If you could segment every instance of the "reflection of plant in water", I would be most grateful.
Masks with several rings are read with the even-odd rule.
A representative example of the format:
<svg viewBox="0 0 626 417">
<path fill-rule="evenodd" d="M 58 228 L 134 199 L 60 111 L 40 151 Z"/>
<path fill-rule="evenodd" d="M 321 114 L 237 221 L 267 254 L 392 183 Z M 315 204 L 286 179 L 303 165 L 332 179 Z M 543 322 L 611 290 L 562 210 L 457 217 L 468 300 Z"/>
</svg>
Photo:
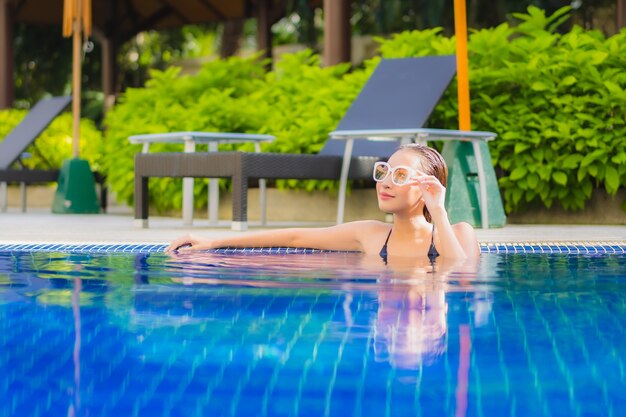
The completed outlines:
<svg viewBox="0 0 626 417">
<path fill-rule="evenodd" d="M 42 304 L 49 305 L 65 306 L 67 307 L 72 305 L 73 290 L 69 288 L 67 289 L 48 289 L 38 293 L 32 294 L 37 301 Z M 80 306 L 89 306 L 94 305 L 96 297 L 91 293 L 83 292 L 79 300 Z"/>
<path fill-rule="evenodd" d="M 73 254 L 57 252 L 43 252 L 20 252 L 13 254 L 13 271 L 16 273 L 26 273 L 33 277 L 45 279 L 60 279 L 71 280 L 77 277 L 86 278 L 102 278 L 107 270 L 106 265 L 106 258 L 101 256 L 90 254 Z"/>
<path fill-rule="evenodd" d="M 163 261 L 168 258 L 162 254 L 142 254 L 132 255 L 120 253 L 78 253 L 48 252 L 43 251 L 39 252 L 19 252 L 12 255 L 12 270 L 17 273 L 28 273 L 37 278 L 48 279 L 57 279 L 72 280 L 77 277 L 88 280 L 93 279 L 105 279 L 109 283 L 132 284 L 131 277 L 136 268 L 136 257 L 145 258 L 146 262 L 143 268 L 152 272 L 154 281 L 161 278 L 158 272 L 163 269 Z"/>
</svg>

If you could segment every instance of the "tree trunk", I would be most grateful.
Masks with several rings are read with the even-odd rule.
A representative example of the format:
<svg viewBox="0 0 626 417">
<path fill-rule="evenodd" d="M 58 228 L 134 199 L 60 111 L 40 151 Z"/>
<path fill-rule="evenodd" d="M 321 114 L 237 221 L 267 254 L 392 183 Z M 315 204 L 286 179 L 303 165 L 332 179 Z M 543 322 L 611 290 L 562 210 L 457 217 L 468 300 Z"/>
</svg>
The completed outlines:
<svg viewBox="0 0 626 417">
<path fill-rule="evenodd" d="M 350 15 L 350 0 L 324 0 L 324 65 L 329 66 L 345 62 L 351 62 L 351 38 Z"/>
<path fill-rule="evenodd" d="M 619 33 L 620 29 L 626 27 L 626 0 L 617 0 L 617 12 L 616 10 L 617 23 L 616 21 L 617 26 L 616 28 Z"/>
<path fill-rule="evenodd" d="M 0 0 L 0 109 L 12 107 L 14 99 L 14 61 L 13 38 L 13 23 L 11 15 L 12 9 L 11 4 L 6 0 Z"/>
</svg>

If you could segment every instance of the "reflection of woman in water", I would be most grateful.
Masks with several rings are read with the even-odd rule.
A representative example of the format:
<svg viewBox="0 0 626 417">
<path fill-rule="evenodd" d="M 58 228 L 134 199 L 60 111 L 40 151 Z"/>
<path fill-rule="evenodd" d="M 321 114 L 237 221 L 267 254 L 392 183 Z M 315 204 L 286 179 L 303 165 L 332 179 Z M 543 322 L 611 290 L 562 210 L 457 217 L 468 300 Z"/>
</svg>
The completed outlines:
<svg viewBox="0 0 626 417">
<path fill-rule="evenodd" d="M 480 255 L 473 227 L 466 223 L 450 224 L 444 204 L 447 178 L 447 168 L 441 155 L 434 149 L 419 145 L 408 145 L 395 152 L 388 161 L 376 163 L 373 174 L 375 180 L 379 207 L 382 211 L 393 214 L 393 224 L 373 220 L 352 222 L 326 228 L 297 228 L 265 231 L 212 240 L 186 236 L 173 241 L 166 250 L 201 250 L 222 247 L 263 247 L 278 246 L 314 248 L 332 250 L 357 251 L 372 255 L 379 255 L 385 263 L 390 257 L 447 258 L 455 259 L 476 258 Z"/>
<path fill-rule="evenodd" d="M 410 369 L 418 367 L 422 363 L 427 364 L 446 351 L 447 315 L 447 304 L 445 298 L 445 291 L 440 284 L 427 289 L 419 289 L 410 287 L 390 289 L 381 289 L 378 293 L 378 312 L 375 324 L 374 349 L 376 360 L 389 361 L 392 366 L 400 368 Z"/>
<path fill-rule="evenodd" d="M 362 291 L 375 292 L 372 350 L 375 360 L 388 363 L 395 368 L 412 369 L 435 362 L 447 349 L 449 325 L 447 291 L 467 291 L 467 285 L 473 286 L 477 270 L 477 260 L 440 259 L 433 264 L 426 258 L 391 257 L 387 266 L 382 265 L 377 257 L 349 253 L 330 257 L 326 254 L 294 255 L 262 255 L 234 257 L 211 253 L 201 253 L 193 252 L 174 257 L 170 261 L 179 273 L 172 281 L 192 285 L 246 286 L 260 288 L 341 288 L 345 295 L 343 309 L 346 325 L 351 326 L 354 321 L 352 316 L 356 307 L 352 300 L 353 293 Z M 240 267 L 242 263 L 255 267 L 242 277 L 229 275 L 228 271 Z M 212 268 L 200 268 L 209 263 Z M 480 323 L 479 317 L 475 317 L 475 323 Z M 347 276 L 343 271 L 351 271 Z M 452 331 L 457 331 L 453 324 Z"/>
<path fill-rule="evenodd" d="M 363 290 L 375 292 L 376 306 L 374 310 L 372 349 L 376 361 L 389 363 L 393 368 L 412 369 L 435 362 L 447 349 L 449 325 L 446 295 L 448 291 L 465 291 L 466 284 L 473 284 L 477 271 L 478 259 L 459 259 L 442 257 L 433 263 L 426 257 L 389 256 L 387 265 L 382 265 L 378 256 L 365 256 L 354 253 L 331 256 L 324 254 L 296 255 L 263 255 L 232 257 L 211 253 L 186 252 L 170 259 L 180 272 L 188 270 L 189 274 L 183 277 L 173 279 L 190 285 L 195 284 L 250 286 L 261 288 L 317 288 L 336 287 L 344 291 L 345 298 L 342 304 L 347 326 L 354 324 L 352 294 Z M 256 273 L 230 278 L 227 270 L 240 267 L 242 263 L 253 268 Z M 198 266 L 207 263 L 213 266 L 198 276 Z M 268 281 L 268 275 L 276 278 Z"/>
<path fill-rule="evenodd" d="M 377 291 L 378 307 L 374 327 L 373 350 L 377 361 L 389 362 L 393 367 L 405 369 L 415 369 L 421 365 L 430 363 L 446 351 L 446 335 L 448 330 L 446 292 L 448 287 L 447 280 L 449 274 L 466 268 L 468 261 L 459 261 L 440 259 L 435 265 L 424 259 L 391 258 L 385 273 L 381 274 Z"/>
<path fill-rule="evenodd" d="M 426 260 L 396 258 L 391 260 L 385 272 L 380 275 L 377 293 L 378 307 L 374 327 L 373 349 L 376 361 L 384 361 L 396 368 L 407 369 L 414 369 L 435 362 L 447 349 L 449 325 L 448 318 L 448 302 L 445 295 L 451 291 L 466 291 L 465 284 L 474 282 L 478 266 L 476 260 L 460 260 L 440 259 L 434 265 Z"/>
</svg>

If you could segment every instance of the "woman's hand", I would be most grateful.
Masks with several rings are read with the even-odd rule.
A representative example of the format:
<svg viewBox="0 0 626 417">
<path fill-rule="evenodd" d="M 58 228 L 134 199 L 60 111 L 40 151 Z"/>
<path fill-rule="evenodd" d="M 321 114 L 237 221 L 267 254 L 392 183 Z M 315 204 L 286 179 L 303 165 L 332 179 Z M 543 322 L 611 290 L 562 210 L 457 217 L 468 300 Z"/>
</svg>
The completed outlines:
<svg viewBox="0 0 626 417">
<path fill-rule="evenodd" d="M 429 212 L 433 213 L 439 210 L 445 210 L 445 197 L 446 189 L 435 176 L 427 175 L 420 171 L 417 170 L 418 176 L 414 177 L 414 181 L 419 187 L 422 193 L 422 197 Z"/>
<path fill-rule="evenodd" d="M 213 248 L 212 241 L 205 239 L 197 238 L 192 235 L 188 235 L 178 238 L 171 242 L 169 246 L 164 250 L 167 252 L 177 251 L 180 252 L 204 250 Z"/>
<path fill-rule="evenodd" d="M 414 181 L 420 188 L 426 207 L 431 214 L 432 222 L 437 225 L 437 236 L 434 238 L 437 249 L 442 258 L 468 259 L 478 259 L 480 255 L 478 243 L 472 226 L 467 223 L 463 222 L 451 225 L 445 209 L 445 197 L 446 189 L 436 177 L 417 171 L 418 175 L 414 177 Z"/>
</svg>

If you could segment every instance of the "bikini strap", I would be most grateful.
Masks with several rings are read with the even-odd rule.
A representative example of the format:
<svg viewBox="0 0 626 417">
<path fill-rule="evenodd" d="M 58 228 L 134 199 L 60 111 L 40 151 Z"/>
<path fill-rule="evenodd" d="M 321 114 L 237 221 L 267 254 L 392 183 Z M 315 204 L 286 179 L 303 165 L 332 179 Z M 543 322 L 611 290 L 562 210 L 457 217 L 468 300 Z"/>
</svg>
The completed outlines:
<svg viewBox="0 0 626 417">
<path fill-rule="evenodd" d="M 433 224 L 432 232 L 431 237 L 431 242 L 428 253 L 428 256 L 431 261 L 432 262 L 435 258 L 439 256 L 439 254 L 434 244 L 434 237 L 435 225 Z"/>
<path fill-rule="evenodd" d="M 388 241 L 392 232 L 393 228 L 391 228 L 387 237 L 384 244 L 379 253 L 379 255 L 382 259 L 385 265 L 387 264 L 387 247 Z"/>
<path fill-rule="evenodd" d="M 392 232 L 393 228 L 391 228 L 388 234 L 384 244 L 384 247 L 386 247 L 388 243 L 388 241 Z"/>
<path fill-rule="evenodd" d="M 435 225 L 433 224 L 431 235 L 431 246 L 434 246 L 434 237 Z"/>
</svg>

